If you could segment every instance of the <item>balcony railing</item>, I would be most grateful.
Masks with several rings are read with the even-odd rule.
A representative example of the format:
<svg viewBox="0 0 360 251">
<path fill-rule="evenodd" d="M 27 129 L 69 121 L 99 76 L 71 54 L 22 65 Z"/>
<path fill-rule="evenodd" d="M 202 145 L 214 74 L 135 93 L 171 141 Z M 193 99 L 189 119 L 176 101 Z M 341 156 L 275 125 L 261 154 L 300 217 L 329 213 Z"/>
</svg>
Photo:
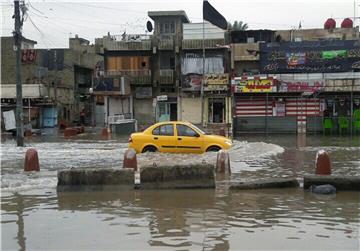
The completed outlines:
<svg viewBox="0 0 360 251">
<path fill-rule="evenodd" d="M 105 75 L 108 76 L 126 76 L 130 77 L 145 76 L 151 76 L 151 70 L 145 69 L 143 70 L 109 70 L 105 72 Z"/>
<path fill-rule="evenodd" d="M 113 95 L 129 95 L 130 93 L 130 88 L 129 81 L 124 80 L 122 82 L 121 77 L 117 76 L 109 76 L 107 77 L 94 78 L 93 80 L 94 86 L 93 91 L 96 93 L 110 93 Z"/>
<path fill-rule="evenodd" d="M 206 49 L 212 49 L 225 48 L 225 39 L 205 39 L 204 41 L 204 45 Z M 185 49 L 199 49 L 203 48 L 203 40 L 201 39 L 190 39 L 188 40 L 183 40 L 182 43 L 182 48 Z"/>
<path fill-rule="evenodd" d="M 149 35 L 139 34 L 125 34 L 121 35 L 115 35 L 102 38 L 101 40 L 99 39 L 96 40 L 96 44 L 105 49 L 109 51 L 130 50 L 151 50 L 151 40 Z"/>
<path fill-rule="evenodd" d="M 137 85 L 146 84 L 151 84 L 151 70 L 146 69 L 144 70 L 110 70 L 105 72 L 105 76 L 109 76 L 107 77 L 114 76 L 123 76 L 125 77 L 131 81 L 131 84 Z"/>
<path fill-rule="evenodd" d="M 158 44 L 159 51 L 160 50 L 173 50 L 174 48 L 174 40 L 170 38 L 171 39 L 160 40 Z"/>
</svg>

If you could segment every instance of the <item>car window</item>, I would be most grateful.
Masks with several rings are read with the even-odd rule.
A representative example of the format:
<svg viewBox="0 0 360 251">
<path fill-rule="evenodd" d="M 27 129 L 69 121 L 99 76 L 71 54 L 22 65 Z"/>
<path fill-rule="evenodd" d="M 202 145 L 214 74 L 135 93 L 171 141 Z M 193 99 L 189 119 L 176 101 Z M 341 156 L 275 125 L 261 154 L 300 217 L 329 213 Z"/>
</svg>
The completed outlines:
<svg viewBox="0 0 360 251">
<path fill-rule="evenodd" d="M 177 126 L 176 124 L 177 131 L 177 135 L 180 136 L 184 136 L 195 137 L 199 134 L 191 128 L 185 125 L 178 124 Z"/>
<path fill-rule="evenodd" d="M 164 124 L 166 125 L 162 125 L 155 128 L 152 132 L 153 135 L 172 136 L 174 135 L 174 131 L 173 126 L 172 124 Z"/>
<path fill-rule="evenodd" d="M 153 128 L 152 134 L 155 135 L 160 135 L 160 126 L 156 127 L 154 130 Z"/>
</svg>

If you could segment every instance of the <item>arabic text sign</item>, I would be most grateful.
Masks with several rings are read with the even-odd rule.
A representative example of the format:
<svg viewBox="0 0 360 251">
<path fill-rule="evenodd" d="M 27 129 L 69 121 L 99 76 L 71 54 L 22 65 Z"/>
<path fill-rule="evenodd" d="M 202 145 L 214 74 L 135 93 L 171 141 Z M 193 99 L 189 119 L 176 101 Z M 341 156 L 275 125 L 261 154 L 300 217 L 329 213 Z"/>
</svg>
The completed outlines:
<svg viewBox="0 0 360 251">
<path fill-rule="evenodd" d="M 322 80 L 292 80 L 290 81 L 283 81 L 279 86 L 279 92 L 306 92 L 306 91 L 310 92 L 314 92 L 318 90 L 321 90 L 324 86 L 324 81 Z"/>
</svg>

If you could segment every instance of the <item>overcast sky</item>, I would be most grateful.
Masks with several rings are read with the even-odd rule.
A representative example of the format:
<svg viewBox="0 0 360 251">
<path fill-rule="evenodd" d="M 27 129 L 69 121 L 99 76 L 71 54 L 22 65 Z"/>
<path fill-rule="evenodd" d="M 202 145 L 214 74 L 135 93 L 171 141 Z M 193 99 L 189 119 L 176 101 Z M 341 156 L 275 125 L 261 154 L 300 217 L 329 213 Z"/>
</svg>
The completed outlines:
<svg viewBox="0 0 360 251">
<path fill-rule="evenodd" d="M 147 11 L 184 10 L 191 22 L 202 22 L 202 0 L 141 0 L 127 1 L 123 0 L 105 1 L 97 0 L 89 1 L 75 0 L 71 1 L 31 0 L 25 0 L 28 10 L 28 15 L 23 27 L 23 36 L 38 42 L 36 48 L 68 48 L 68 37 L 73 37 L 77 34 L 93 43 L 95 38 L 102 37 L 109 32 L 116 35 L 125 32 L 129 34 L 145 34 L 146 22 L 151 19 L 147 16 Z M 339 28 L 344 17 L 352 17 L 358 15 L 360 0 L 356 1 L 354 6 L 354 0 L 243 0 L 211 0 L 209 1 L 231 24 L 236 20 L 248 23 L 250 29 L 272 29 L 276 30 L 298 28 L 300 21 L 303 29 L 310 28 L 322 28 L 326 18 L 334 17 Z M 1 36 L 11 36 L 15 21 L 11 18 L 14 12 L 13 1 L 7 0 L 0 0 L 1 14 Z M 355 25 L 360 25 L 360 20 L 356 19 Z"/>
</svg>

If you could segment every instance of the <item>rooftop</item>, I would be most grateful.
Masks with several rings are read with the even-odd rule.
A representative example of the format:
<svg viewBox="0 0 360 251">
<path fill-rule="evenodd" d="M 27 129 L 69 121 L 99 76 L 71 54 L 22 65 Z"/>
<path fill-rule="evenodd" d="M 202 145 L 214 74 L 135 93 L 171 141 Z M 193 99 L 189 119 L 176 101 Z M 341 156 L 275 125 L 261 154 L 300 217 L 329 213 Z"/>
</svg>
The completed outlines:
<svg viewBox="0 0 360 251">
<path fill-rule="evenodd" d="M 150 11 L 148 12 L 148 16 L 155 21 L 157 17 L 182 17 L 182 21 L 185 23 L 189 23 L 190 22 L 187 16 L 185 11 L 181 10 L 177 10 L 179 11 Z"/>
</svg>

